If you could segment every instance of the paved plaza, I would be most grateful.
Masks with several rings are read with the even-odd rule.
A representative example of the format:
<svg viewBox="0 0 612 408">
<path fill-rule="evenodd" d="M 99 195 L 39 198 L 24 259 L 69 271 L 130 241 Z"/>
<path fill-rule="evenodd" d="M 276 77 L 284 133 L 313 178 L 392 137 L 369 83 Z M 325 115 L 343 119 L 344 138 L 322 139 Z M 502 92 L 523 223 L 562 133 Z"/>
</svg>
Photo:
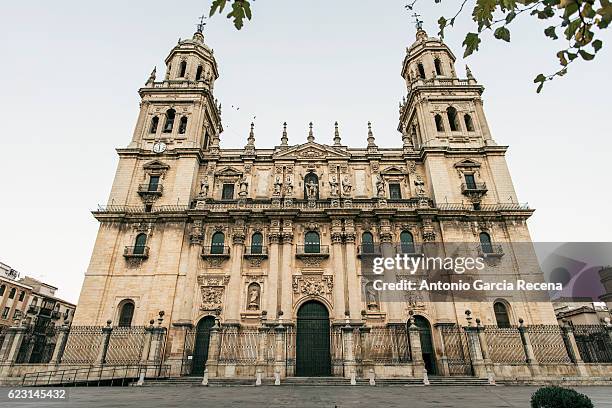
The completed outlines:
<svg viewBox="0 0 612 408">
<path fill-rule="evenodd" d="M 471 408 L 520 407 L 529 407 L 529 398 L 538 387 L 517 387 L 507 386 L 485 387 L 421 387 L 415 386 L 369 387 L 330 386 L 324 387 L 305 386 L 295 387 L 192 387 L 175 386 L 171 387 L 113 387 L 69 388 L 70 397 L 68 401 L 55 403 L 38 401 L 30 403 L 17 403 L 3 406 L 70 407 L 135 407 L 139 408 L 160 407 L 302 407 L 408 407 L 412 408 L 427 407 L 467 407 Z M 595 408 L 612 407 L 612 387 L 577 387 L 576 390 L 589 396 L 593 401 Z"/>
</svg>

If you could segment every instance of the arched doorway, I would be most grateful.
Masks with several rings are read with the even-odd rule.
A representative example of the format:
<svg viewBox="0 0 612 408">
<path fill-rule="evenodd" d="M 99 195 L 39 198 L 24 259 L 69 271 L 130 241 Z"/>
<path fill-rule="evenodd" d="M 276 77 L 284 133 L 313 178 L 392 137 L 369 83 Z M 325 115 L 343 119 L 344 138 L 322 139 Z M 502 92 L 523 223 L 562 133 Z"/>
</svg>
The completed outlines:
<svg viewBox="0 0 612 408">
<path fill-rule="evenodd" d="M 210 330 L 215 324 L 215 318 L 211 316 L 206 316 L 199 321 L 196 327 L 196 330 L 192 362 L 191 373 L 193 375 L 203 375 L 206 361 L 207 361 L 210 336 Z"/>
<path fill-rule="evenodd" d="M 435 354 L 433 344 L 431 331 L 431 327 L 428 321 L 425 317 L 417 315 L 418 316 L 414 316 L 414 321 L 415 325 L 419 328 L 421 348 L 422 350 L 422 356 L 426 370 L 431 375 L 436 373 Z"/>
<path fill-rule="evenodd" d="M 296 376 L 327 376 L 331 375 L 330 335 L 329 314 L 325 306 L 317 301 L 310 301 L 303 304 L 298 311 L 297 318 L 296 357 Z"/>
</svg>

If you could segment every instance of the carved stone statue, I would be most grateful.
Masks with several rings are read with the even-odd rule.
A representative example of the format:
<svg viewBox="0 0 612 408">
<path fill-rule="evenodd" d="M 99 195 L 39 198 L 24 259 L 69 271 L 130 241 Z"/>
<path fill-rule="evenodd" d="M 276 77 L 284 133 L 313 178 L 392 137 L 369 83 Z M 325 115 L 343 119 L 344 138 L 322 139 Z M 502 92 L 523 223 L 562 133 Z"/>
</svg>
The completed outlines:
<svg viewBox="0 0 612 408">
<path fill-rule="evenodd" d="M 352 185 L 350 179 L 348 175 L 345 175 L 343 180 L 342 183 L 343 194 L 346 196 L 350 195 L 352 190 Z"/>
<path fill-rule="evenodd" d="M 285 185 L 285 195 L 290 196 L 293 194 L 293 186 L 292 182 L 291 177 L 290 175 L 287 175 Z"/>
<path fill-rule="evenodd" d="M 205 178 L 201 179 L 200 184 L 200 195 L 203 197 L 207 197 L 208 195 L 209 186 L 208 179 L 206 176 Z"/>
<path fill-rule="evenodd" d="M 338 184 L 339 184 L 337 179 L 335 175 L 332 175 L 329 182 L 330 186 L 330 195 L 334 197 L 339 195 L 339 188 Z"/>
<path fill-rule="evenodd" d="M 378 305 L 376 293 L 371 285 L 367 285 L 366 288 L 366 298 L 368 310 L 378 310 Z"/>
<path fill-rule="evenodd" d="M 240 188 L 239 195 L 242 196 L 246 196 L 248 192 L 248 184 L 247 179 L 246 177 L 242 177 L 240 181 Z"/>
<path fill-rule="evenodd" d="M 380 175 L 377 175 L 376 187 L 377 189 L 377 197 L 384 197 L 385 193 L 385 182 Z"/>
<path fill-rule="evenodd" d="M 275 180 L 274 187 L 274 196 L 280 196 L 281 194 L 283 184 L 280 176 L 277 176 Z"/>
<path fill-rule="evenodd" d="M 414 182 L 416 189 L 417 195 L 422 196 L 424 196 L 425 195 L 424 182 L 419 176 Z"/>
<path fill-rule="evenodd" d="M 259 310 L 260 306 L 260 289 L 259 285 L 255 284 L 253 284 L 249 286 L 248 297 L 248 309 L 251 310 Z"/>
<path fill-rule="evenodd" d="M 318 185 L 312 180 L 310 180 L 306 185 L 307 198 L 310 199 L 315 199 L 318 191 Z"/>
</svg>

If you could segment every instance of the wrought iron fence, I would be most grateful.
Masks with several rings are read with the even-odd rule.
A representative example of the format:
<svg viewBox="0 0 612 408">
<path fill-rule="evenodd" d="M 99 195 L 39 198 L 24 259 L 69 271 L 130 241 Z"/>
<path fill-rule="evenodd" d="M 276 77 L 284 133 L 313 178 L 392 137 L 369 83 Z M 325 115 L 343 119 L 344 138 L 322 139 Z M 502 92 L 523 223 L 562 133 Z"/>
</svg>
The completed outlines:
<svg viewBox="0 0 612 408">
<path fill-rule="evenodd" d="M 287 373 L 295 373 L 296 365 L 296 328 L 293 326 L 288 326 L 285 335 L 285 347 L 286 369 Z M 270 361 L 274 362 L 275 358 L 275 343 L 276 339 L 274 331 L 270 329 L 268 337 L 268 342 L 267 344 L 269 352 L 271 355 Z"/>
<path fill-rule="evenodd" d="M 98 349 L 100 345 L 102 333 L 102 326 L 71 326 L 62 359 L 62 363 L 87 364 L 91 364 L 95 362 L 97 357 Z"/>
<path fill-rule="evenodd" d="M 366 351 L 367 358 L 372 360 L 375 363 L 391 364 L 396 363 L 403 363 L 410 362 L 411 358 L 408 334 L 406 327 L 402 325 L 403 326 L 373 327 L 370 332 L 366 337 Z"/>
<path fill-rule="evenodd" d="M 557 325 L 533 325 L 528 327 L 528 331 L 536 360 L 541 364 L 548 364 L 571 363 L 570 355 L 568 354 L 561 327 Z"/>
<path fill-rule="evenodd" d="M 258 347 L 259 343 L 258 338 L 258 330 L 247 328 L 226 328 L 220 332 L 220 339 L 221 343 L 219 359 L 219 363 L 246 364 L 254 364 L 257 360 Z"/>
<path fill-rule="evenodd" d="M 469 352 L 467 335 L 461 326 L 454 325 L 450 325 L 446 326 L 440 326 L 440 331 L 443 339 L 445 352 L 447 359 L 449 371 L 449 375 L 472 375 L 473 371 Z"/>
<path fill-rule="evenodd" d="M 495 326 L 484 326 L 484 333 L 491 361 L 495 363 L 517 364 L 526 363 L 526 359 L 519 329 L 515 326 L 506 328 L 502 328 Z"/>
<path fill-rule="evenodd" d="M 146 326 L 138 326 L 136 327 L 114 327 L 110 335 L 106 357 L 106 364 L 116 364 L 127 365 L 140 362 L 146 338 Z"/>
<path fill-rule="evenodd" d="M 577 346 L 582 360 L 587 363 L 608 363 L 612 362 L 612 340 L 605 326 L 599 325 L 572 325 Z"/>
<path fill-rule="evenodd" d="M 331 366 L 331 371 L 333 375 L 339 375 L 344 376 L 344 352 L 343 335 L 341 327 L 335 326 L 331 328 L 330 335 L 330 344 Z"/>
</svg>

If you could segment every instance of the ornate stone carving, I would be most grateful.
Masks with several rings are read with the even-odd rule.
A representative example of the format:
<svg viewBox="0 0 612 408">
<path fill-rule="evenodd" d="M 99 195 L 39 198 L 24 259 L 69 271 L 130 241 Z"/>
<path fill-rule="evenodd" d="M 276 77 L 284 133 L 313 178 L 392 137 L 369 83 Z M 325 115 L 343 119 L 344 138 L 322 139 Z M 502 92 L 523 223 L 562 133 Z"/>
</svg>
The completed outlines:
<svg viewBox="0 0 612 408">
<path fill-rule="evenodd" d="M 206 287 L 202 286 L 201 289 L 202 302 L 199 310 L 206 311 L 211 311 L 220 309 L 222 306 L 222 301 L 223 297 L 224 289 L 223 287 Z"/>
<path fill-rule="evenodd" d="M 327 275 L 313 275 L 303 276 L 293 276 L 293 291 L 296 296 L 319 296 L 328 298 L 330 300 L 332 299 L 333 285 L 333 276 Z"/>
<path fill-rule="evenodd" d="M 247 309 L 251 311 L 255 311 L 260 310 L 261 292 L 261 286 L 257 283 L 252 283 L 248 285 L 247 296 Z"/>
<path fill-rule="evenodd" d="M 195 220 L 191 226 L 191 230 L 189 235 L 191 244 L 201 244 L 204 238 L 203 228 L 202 221 L 200 220 Z"/>
</svg>

